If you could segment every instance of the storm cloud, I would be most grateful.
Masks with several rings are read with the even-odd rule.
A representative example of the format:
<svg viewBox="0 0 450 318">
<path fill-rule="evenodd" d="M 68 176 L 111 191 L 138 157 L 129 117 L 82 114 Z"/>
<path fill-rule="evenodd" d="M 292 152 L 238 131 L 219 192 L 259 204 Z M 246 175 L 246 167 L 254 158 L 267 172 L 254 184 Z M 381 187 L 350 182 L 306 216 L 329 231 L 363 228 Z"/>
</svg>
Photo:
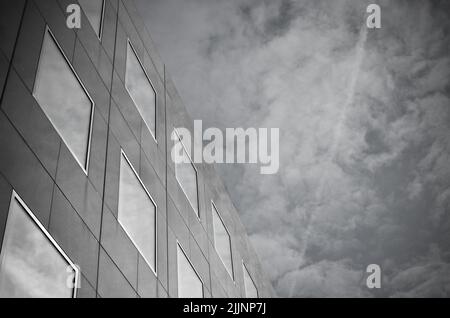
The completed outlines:
<svg viewBox="0 0 450 318">
<path fill-rule="evenodd" d="M 263 265 L 279 296 L 308 297 L 434 296 L 450 297 L 450 3 L 446 1 L 380 1 L 382 29 L 369 29 L 365 27 L 367 1 L 257 0 L 135 0 L 165 63 L 192 117 L 204 120 L 204 127 L 280 127 L 280 171 L 274 175 L 260 175 L 258 167 L 250 165 L 218 165 L 217 168 L 225 182 Z M 371 290 L 366 287 L 366 266 L 373 263 L 381 265 L 383 281 L 381 290 Z"/>
</svg>

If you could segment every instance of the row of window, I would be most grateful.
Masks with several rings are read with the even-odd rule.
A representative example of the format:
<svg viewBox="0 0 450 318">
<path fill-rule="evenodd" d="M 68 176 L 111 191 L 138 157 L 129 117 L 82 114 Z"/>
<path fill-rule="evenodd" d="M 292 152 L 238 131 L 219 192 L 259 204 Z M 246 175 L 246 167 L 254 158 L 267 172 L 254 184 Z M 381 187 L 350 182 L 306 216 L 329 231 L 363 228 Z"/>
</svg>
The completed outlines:
<svg viewBox="0 0 450 318">
<path fill-rule="evenodd" d="M 79 78 L 57 43 L 50 30 L 47 28 L 44 38 L 33 91 L 33 95 L 68 147 L 86 174 L 88 170 L 90 145 L 92 129 L 92 122 L 94 111 L 94 102 L 90 97 Z M 153 136 L 155 136 L 156 106 L 156 94 L 147 77 L 129 41 L 128 43 L 125 86 Z"/>
<path fill-rule="evenodd" d="M 5 236 L 1 252 L 0 275 L 0 296 L 75 296 L 75 289 L 69 293 L 67 287 L 67 271 L 77 278 L 77 269 L 16 194 L 12 197 Z M 47 27 L 43 42 L 34 88 L 33 95 L 71 152 L 86 174 L 88 169 L 94 103 L 51 32 Z M 145 260 L 156 274 L 156 228 L 157 206 L 123 151 L 121 155 L 118 218 L 119 222 Z M 149 130 L 155 138 L 156 116 L 156 93 L 139 59 L 130 42 L 128 40 L 125 86 Z M 197 172 L 184 146 L 183 153 L 187 160 L 175 164 L 176 178 L 192 207 L 199 218 Z M 203 284 L 179 244 L 177 255 L 180 296 L 203 296 Z M 212 204 L 215 247 L 230 276 L 234 280 L 233 264 L 231 249 L 231 238 L 213 202 Z M 103 11 L 103 1 L 79 1 L 100 38 L 101 30 L 101 18 L 95 17 L 95 12 Z M 255 286 L 244 265 L 244 279 L 247 296 L 257 296 Z M 30 288 L 31 283 L 39 286 L 39 288 Z M 30 274 L 34 278 L 30 282 Z"/>
<path fill-rule="evenodd" d="M 143 257 L 156 274 L 156 258 L 157 232 L 156 228 L 157 206 L 145 186 L 140 179 L 138 174 L 126 156 L 122 150 L 120 169 L 118 220 Z M 178 293 L 179 297 L 203 297 L 203 283 L 187 257 L 180 244 L 178 242 L 177 251 L 178 277 Z M 232 279 L 234 280 L 232 253 L 231 250 L 231 237 L 226 228 L 220 216 L 214 203 L 212 201 L 214 240 L 216 250 Z M 244 265 L 244 284 L 247 297 L 257 297 L 257 291 L 254 283 Z"/>
<path fill-rule="evenodd" d="M 19 297 L 44 297 L 67 298 L 76 297 L 79 275 L 79 270 L 17 194 L 13 191 L 8 214 L 6 228 L 0 255 L 0 298 Z M 130 215 L 122 212 L 121 223 L 129 232 L 131 238 L 148 263 L 153 268 L 156 255 L 153 247 L 156 239 L 156 233 L 148 230 L 155 228 L 156 206 L 152 209 L 146 210 L 150 205 L 145 206 L 135 205 L 131 201 L 132 207 L 127 207 L 126 211 L 131 211 Z M 177 242 L 178 296 L 182 298 L 200 298 L 204 296 L 202 280 L 189 260 L 181 245 Z M 124 163 L 128 166 L 121 170 L 125 175 L 126 182 L 123 193 L 130 193 L 132 189 L 137 190 L 136 195 L 147 201 L 145 191 L 136 186 L 139 180 L 129 163 Z M 243 266 L 245 295 L 250 298 L 258 297 L 257 289 L 244 264 Z M 139 206 L 143 208 L 143 212 L 137 212 Z M 125 196 L 120 199 L 130 198 Z M 123 162 L 128 160 L 124 157 Z"/>
</svg>

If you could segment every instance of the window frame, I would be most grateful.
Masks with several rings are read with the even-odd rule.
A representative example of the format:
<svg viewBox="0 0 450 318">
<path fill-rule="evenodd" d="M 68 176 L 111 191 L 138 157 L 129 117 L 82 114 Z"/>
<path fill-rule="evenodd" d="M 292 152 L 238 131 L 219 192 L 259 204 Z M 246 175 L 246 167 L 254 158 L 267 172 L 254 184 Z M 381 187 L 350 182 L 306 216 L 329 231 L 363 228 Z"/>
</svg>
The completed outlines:
<svg viewBox="0 0 450 318">
<path fill-rule="evenodd" d="M 119 219 L 119 210 L 117 216 L 117 220 L 121 227 L 125 232 L 132 243 L 147 264 L 151 269 L 157 278 L 158 256 L 157 250 L 158 244 L 158 207 L 155 201 L 147 189 L 142 180 L 129 159 L 123 149 L 121 147 L 121 161 L 123 157 L 128 165 L 131 169 L 140 184 L 145 192 L 152 202 L 155 207 L 155 249 L 154 253 L 155 259 L 155 265 L 153 269 L 153 267 L 144 255 L 143 253 L 131 236 L 129 232 Z M 120 183 L 121 163 L 119 166 L 119 190 L 120 192 Z M 118 191 L 118 204 L 120 199 L 119 193 Z"/>
<path fill-rule="evenodd" d="M 213 200 L 211 200 L 211 204 L 212 210 L 215 209 L 217 216 L 218 214 L 219 219 L 224 227 L 229 239 L 230 249 L 231 265 L 231 269 L 232 273 L 230 273 L 216 246 L 216 228 L 214 224 L 214 216 L 212 216 L 213 237 L 214 241 L 214 247 L 216 251 L 216 252 L 224 266 L 226 270 L 233 282 L 233 283 L 237 283 L 235 281 L 235 270 L 233 260 L 234 259 L 233 254 L 232 244 L 231 237 L 232 237 L 225 224 L 220 213 L 219 212 L 216 205 Z M 213 210 L 212 213 L 214 213 Z"/>
<path fill-rule="evenodd" d="M 202 285 L 202 298 L 205 298 L 205 285 L 203 280 L 197 271 L 195 267 L 189 258 L 186 252 L 181 244 L 177 238 L 176 243 L 177 247 L 179 247 L 181 251 L 190 265 L 193 270 L 200 281 Z M 178 249 L 177 251 L 177 298 L 181 298 L 179 296 L 179 266 Z"/>
<path fill-rule="evenodd" d="M 72 293 L 72 298 L 76 298 L 79 284 L 80 277 L 80 273 L 79 269 L 75 264 L 68 256 L 56 241 L 30 209 L 13 188 L 9 205 L 8 212 L 5 223 L 5 229 L 3 234 L 0 255 L 3 251 L 3 246 L 4 240 L 8 231 L 7 223 L 12 205 L 15 201 L 21 206 L 32 223 L 37 226 L 40 231 L 49 242 L 63 258 L 73 270 L 75 275 L 73 284 Z"/>
<path fill-rule="evenodd" d="M 175 177 L 184 194 L 193 210 L 195 214 L 199 221 L 201 221 L 199 193 L 199 183 L 198 172 L 197 168 L 194 163 L 189 152 L 187 150 L 176 128 L 173 129 L 177 136 L 178 141 L 181 143 L 183 150 L 188 157 L 189 160 L 195 171 L 196 183 L 196 193 L 197 207 L 197 211 L 194 207 L 186 191 L 178 178 L 177 169 L 177 164 L 176 162 L 174 163 L 175 167 Z"/>
<path fill-rule="evenodd" d="M 100 28 L 98 37 L 101 43 L 103 34 L 104 26 L 104 20 L 105 14 L 106 0 L 102 0 L 102 8 L 100 24 Z"/>
<path fill-rule="evenodd" d="M 248 270 L 246 265 L 245 264 L 244 260 L 242 260 L 242 264 L 244 272 L 244 289 L 245 297 L 248 298 L 249 298 L 247 294 L 247 290 L 245 285 L 245 272 L 246 272 L 252 282 L 254 287 L 255 287 L 256 293 L 256 298 L 260 298 L 259 296 L 259 292 L 254 280 L 252 276 Z"/>
<path fill-rule="evenodd" d="M 88 18 L 88 21 L 94 32 L 99 40 L 102 41 L 102 38 L 104 26 L 104 14 L 105 12 L 106 0 L 102 0 L 102 7 L 100 19 L 100 27 L 98 35 L 97 33 L 92 25 L 90 20 Z M 86 17 L 87 17 L 86 11 L 84 10 L 82 5 L 80 4 L 79 4 Z"/>
<path fill-rule="evenodd" d="M 145 69 L 144 66 L 131 41 L 127 36 L 127 47 L 125 59 L 125 70 L 124 85 L 127 92 L 132 101 L 136 108 L 145 125 L 149 131 L 155 142 L 158 143 L 156 136 L 157 126 L 157 115 L 158 95 L 157 91 Z M 127 86 L 126 80 L 128 53 L 128 44 L 133 52 L 139 64 L 153 91 L 155 95 L 154 111 L 155 125 L 155 132 L 153 133 L 147 122 L 144 117 L 144 116 L 139 108 L 138 104 L 133 97 Z"/>
<path fill-rule="evenodd" d="M 90 155 L 92 142 L 93 125 L 95 110 L 95 103 L 88 91 L 86 87 L 83 83 L 61 47 L 53 33 L 48 25 L 46 25 L 44 36 L 41 42 L 41 45 L 38 63 L 35 75 L 33 86 L 32 95 L 35 100 L 39 106 L 58 134 L 58 135 L 64 143 L 78 164 L 86 175 L 88 175 L 90 159 Z M 56 45 L 59 51 L 73 75 L 74 75 L 79 84 L 91 103 L 91 112 L 89 122 L 89 128 L 87 145 L 86 160 L 86 164 L 84 165 L 82 164 L 63 136 L 60 131 L 56 126 L 52 118 L 51 118 L 40 104 L 36 96 L 36 82 L 37 82 L 40 69 L 40 63 L 42 56 L 45 36 L 48 33 Z"/>
</svg>

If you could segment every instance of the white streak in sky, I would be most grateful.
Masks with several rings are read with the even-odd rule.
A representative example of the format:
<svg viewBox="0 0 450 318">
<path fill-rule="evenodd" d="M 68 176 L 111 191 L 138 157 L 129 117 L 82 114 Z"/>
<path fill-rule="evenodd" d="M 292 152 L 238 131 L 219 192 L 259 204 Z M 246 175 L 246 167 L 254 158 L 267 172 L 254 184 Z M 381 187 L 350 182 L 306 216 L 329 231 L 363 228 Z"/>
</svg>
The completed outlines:
<svg viewBox="0 0 450 318">
<path fill-rule="evenodd" d="M 324 165 L 327 167 L 333 163 L 337 154 L 342 136 L 344 127 L 348 112 L 354 101 L 356 86 L 365 52 L 364 50 L 367 37 L 367 28 L 364 24 L 360 31 L 358 41 L 355 48 L 355 61 L 351 72 L 349 85 L 347 91 L 346 98 L 338 117 L 334 130 L 330 147 L 324 160 L 326 164 Z M 319 179 L 319 184 L 315 193 L 315 200 L 316 202 L 308 214 L 306 222 L 307 224 L 303 236 L 302 242 L 303 242 L 300 254 L 300 260 L 303 263 L 305 253 L 307 248 L 310 235 L 310 230 L 314 215 L 314 211 L 322 206 L 323 202 L 323 195 L 326 184 L 327 169 L 324 169 Z M 289 297 L 292 297 L 297 285 L 297 280 L 293 280 L 289 294 Z M 299 264 L 299 268 L 301 268 L 303 264 Z"/>
</svg>

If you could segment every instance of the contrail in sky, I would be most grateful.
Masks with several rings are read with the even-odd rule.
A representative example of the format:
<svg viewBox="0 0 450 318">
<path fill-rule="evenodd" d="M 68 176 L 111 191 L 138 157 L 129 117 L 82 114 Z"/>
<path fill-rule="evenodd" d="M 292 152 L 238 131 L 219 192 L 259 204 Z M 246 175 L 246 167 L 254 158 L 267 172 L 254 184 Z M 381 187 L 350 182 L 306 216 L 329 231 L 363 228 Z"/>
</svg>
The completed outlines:
<svg viewBox="0 0 450 318">
<path fill-rule="evenodd" d="M 367 37 L 367 28 L 364 24 L 360 31 L 358 41 L 355 48 L 355 61 L 351 71 L 350 80 L 346 95 L 345 101 L 341 109 L 335 126 L 330 148 L 325 158 L 326 166 L 330 165 L 335 159 L 339 147 L 343 132 L 344 125 L 350 108 L 354 102 L 355 92 L 361 66 L 365 51 L 364 50 Z M 314 211 L 311 210 L 307 216 L 306 225 L 303 236 L 300 258 L 302 262 L 307 248 L 310 234 L 310 230 L 314 215 Z M 321 206 L 323 202 L 323 195 L 326 184 L 327 172 L 326 170 L 322 172 L 319 180 L 319 184 L 315 194 L 315 201 L 316 203 L 313 208 L 315 209 Z M 298 281 L 293 280 L 289 294 L 289 297 L 292 297 Z M 299 268 L 303 265 L 299 264 Z"/>
</svg>

